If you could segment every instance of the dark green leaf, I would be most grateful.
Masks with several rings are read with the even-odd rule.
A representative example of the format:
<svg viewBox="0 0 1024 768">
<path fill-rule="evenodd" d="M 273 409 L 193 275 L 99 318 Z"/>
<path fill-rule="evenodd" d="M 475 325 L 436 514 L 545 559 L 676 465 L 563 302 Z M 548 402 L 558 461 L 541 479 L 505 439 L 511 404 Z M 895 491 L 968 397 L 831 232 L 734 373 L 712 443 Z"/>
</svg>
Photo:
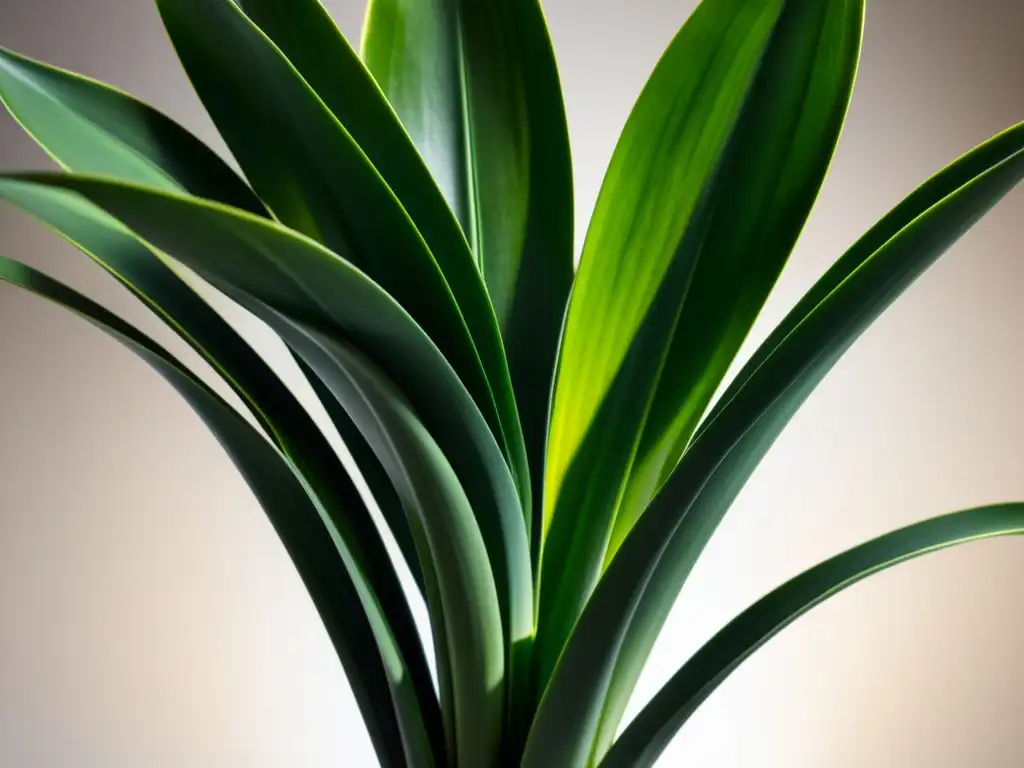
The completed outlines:
<svg viewBox="0 0 1024 768">
<path fill-rule="evenodd" d="M 425 595 L 425 582 L 412 536 L 411 528 L 400 499 L 389 477 L 363 436 L 346 412 L 341 408 L 332 394 L 303 360 L 295 355 L 296 361 L 352 457 L 357 467 L 399 548 L 421 593 Z"/>
<path fill-rule="evenodd" d="M 138 297 L 202 356 L 237 394 L 279 448 L 294 463 L 328 513 L 352 553 L 372 583 L 409 667 L 413 685 L 420 697 L 422 710 L 440 747 L 441 723 L 423 650 L 400 583 L 372 517 L 339 459 L 307 412 L 277 376 L 228 323 L 187 286 L 165 263 L 113 218 L 72 192 L 16 181 L 0 180 L 0 196 L 45 223 L 86 253 Z M 403 520 L 391 521 L 400 542 Z"/>
<path fill-rule="evenodd" d="M 101 174 L 173 191 L 183 191 L 266 216 L 266 209 L 252 191 L 214 152 L 172 120 L 142 102 L 109 86 L 27 58 L 0 47 L 0 99 L 24 128 L 61 166 L 76 172 Z"/>
<path fill-rule="evenodd" d="M 532 581 L 525 523 L 512 477 L 493 435 L 461 381 L 433 343 L 405 311 L 375 283 L 343 259 L 309 239 L 272 222 L 208 202 L 107 180 L 64 174 L 31 174 L 19 178 L 39 185 L 74 190 L 119 219 L 153 246 L 177 259 L 267 321 L 274 320 L 261 311 L 261 304 L 300 322 L 329 330 L 355 344 L 403 391 L 453 467 L 471 503 L 486 544 L 495 576 L 510 646 L 525 643 L 533 637 Z"/>
<path fill-rule="evenodd" d="M 699 650 L 669 681 L 635 718 L 600 764 L 601 768 L 646 768 L 653 765 L 672 737 L 702 702 L 746 659 L 784 628 L 815 606 L 866 577 L 915 557 L 959 544 L 992 537 L 1024 534 L 1024 504 L 1017 503 L 971 509 L 928 520 L 897 530 L 847 551 L 804 572 L 759 600 L 730 622 Z"/>
<path fill-rule="evenodd" d="M 534 478 L 535 518 L 540 516 L 540 485 L 555 353 L 572 276 L 573 224 L 572 177 L 567 128 L 555 59 L 538 0 L 499 0 L 485 3 L 462 0 L 372 0 L 368 6 L 363 42 L 364 59 L 415 142 L 470 239 L 493 302 L 504 339 Z"/>
<path fill-rule="evenodd" d="M 505 695 L 505 646 L 497 592 L 484 541 L 469 502 L 450 464 L 397 388 L 356 350 L 315 330 L 280 317 L 272 324 L 315 372 L 352 419 L 388 473 L 404 505 L 428 583 L 427 598 L 433 621 L 435 650 L 440 660 L 437 666 L 451 677 L 441 684 L 449 691 L 452 708 L 445 721 L 455 730 L 450 740 L 452 764 L 489 768 L 495 764 L 501 741 Z"/>
<path fill-rule="evenodd" d="M 285 225 L 316 239 L 364 271 L 394 297 L 428 333 L 464 381 L 504 447 L 525 500 L 529 485 L 520 427 L 505 363 L 492 323 L 470 329 L 431 250 L 397 198 L 353 138 L 282 53 L 231 0 L 158 0 L 158 8 L 184 67 L 209 112 L 256 191 Z"/>
<path fill-rule="evenodd" d="M 117 317 L 80 294 L 20 263 L 0 257 L 0 280 L 25 288 L 73 311 L 99 327 L 151 365 L 187 400 L 223 445 L 254 492 L 296 566 L 343 663 L 382 765 L 396 768 L 431 765 L 428 736 L 418 710 L 416 695 L 400 650 L 381 611 L 373 590 L 333 523 L 292 465 L 221 399 L 157 344 Z"/>
</svg>

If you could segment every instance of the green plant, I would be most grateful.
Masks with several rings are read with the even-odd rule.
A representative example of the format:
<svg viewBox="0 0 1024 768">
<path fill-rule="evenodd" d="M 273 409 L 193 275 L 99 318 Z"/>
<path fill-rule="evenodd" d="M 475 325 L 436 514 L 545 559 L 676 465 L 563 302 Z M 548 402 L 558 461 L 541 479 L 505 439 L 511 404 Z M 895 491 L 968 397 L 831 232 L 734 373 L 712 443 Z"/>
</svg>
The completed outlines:
<svg viewBox="0 0 1024 768">
<path fill-rule="evenodd" d="M 176 123 L 120 91 L 0 49 L 0 96 L 10 111 L 67 172 L 2 174 L 0 196 L 57 231 L 134 293 L 214 367 L 252 413 L 256 428 L 155 342 L 79 293 L 14 260 L 0 259 L 0 278 L 65 306 L 123 342 L 169 381 L 207 423 L 248 481 L 297 567 L 346 669 L 380 761 L 384 766 L 645 766 L 728 673 L 784 626 L 846 585 L 905 559 L 964 541 L 1024 531 L 1024 503 L 971 509 L 903 528 L 824 562 L 766 595 L 716 634 L 616 738 L 627 701 L 676 595 L 731 502 L 794 412 L 865 328 L 935 259 L 1024 176 L 1024 123 L 993 137 L 923 184 L 862 237 L 809 291 L 711 405 L 734 357 L 793 248 L 826 173 L 849 104 L 860 47 L 865 0 L 704 0 L 674 39 L 636 103 L 612 158 L 574 276 L 569 144 L 553 54 L 538 0 L 370 0 L 360 58 L 316 0 L 156 0 L 172 44 L 247 181 Z M 305 408 L 234 328 L 194 291 L 196 274 L 266 323 L 285 341 L 342 436 L 374 498 L 369 507 Z M 429 608 L 437 688 L 384 535 L 392 536 Z"/>
</svg>

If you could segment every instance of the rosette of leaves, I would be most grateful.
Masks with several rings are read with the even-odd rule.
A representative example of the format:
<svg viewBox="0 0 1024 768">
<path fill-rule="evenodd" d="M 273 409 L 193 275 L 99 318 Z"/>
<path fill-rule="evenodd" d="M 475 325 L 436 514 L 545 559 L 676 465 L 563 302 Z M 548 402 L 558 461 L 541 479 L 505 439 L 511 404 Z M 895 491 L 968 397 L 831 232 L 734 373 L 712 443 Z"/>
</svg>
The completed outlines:
<svg viewBox="0 0 1024 768">
<path fill-rule="evenodd" d="M 157 0 L 156 5 L 184 69 L 237 163 L 238 173 L 175 121 L 121 91 L 6 50 L 0 51 L 0 99 L 64 171 L 2 174 L 0 197 L 61 234 L 139 298 L 207 361 L 251 413 L 244 417 L 155 341 L 69 287 L 11 259 L 0 260 L 0 279 L 67 307 L 142 357 L 192 405 L 245 477 L 299 571 L 344 666 L 381 764 L 390 768 L 648 766 L 718 683 L 786 624 L 853 582 L 903 560 L 961 542 L 1024 531 L 1024 503 L 968 509 L 897 530 L 826 561 L 770 592 L 717 633 L 628 724 L 624 709 L 674 599 L 733 499 L 791 417 L 839 358 L 902 291 L 1024 176 L 1024 123 L 991 138 L 922 184 L 855 243 L 802 298 L 729 383 L 722 380 L 798 239 L 832 158 L 851 96 L 862 36 L 864 0 L 703 0 L 671 42 L 637 100 L 615 149 L 574 269 L 571 154 L 554 55 L 539 0 L 371 0 L 358 53 L 317 0 Z M 362 492 L 294 392 L 205 298 L 202 280 L 276 331 L 312 385 L 370 493 Z M 433 652 L 429 658 L 409 609 L 413 590 L 426 601 Z M 405 585 L 391 551 L 413 576 Z"/>
</svg>

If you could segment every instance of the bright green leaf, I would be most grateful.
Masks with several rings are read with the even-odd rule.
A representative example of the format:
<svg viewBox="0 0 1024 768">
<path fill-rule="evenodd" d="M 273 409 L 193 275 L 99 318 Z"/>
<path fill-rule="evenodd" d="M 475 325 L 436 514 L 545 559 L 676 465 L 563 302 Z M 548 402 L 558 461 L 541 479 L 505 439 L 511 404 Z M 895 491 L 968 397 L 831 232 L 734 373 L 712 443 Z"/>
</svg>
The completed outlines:
<svg viewBox="0 0 1024 768">
<path fill-rule="evenodd" d="M 715 209 L 642 432 L 606 558 L 607 562 L 676 463 L 783 268 L 809 213 L 835 149 L 851 95 L 860 47 L 864 10 L 864 0 L 825 2 L 788 2 L 759 73 L 732 149 Z"/>
<path fill-rule="evenodd" d="M 695 561 L 734 499 L 786 424 L 838 359 L 870 323 L 931 263 L 1024 176 L 1024 128 L 1022 124 L 983 144 L 919 188 L 859 240 L 809 292 L 783 324 L 781 339 L 774 332 L 736 379 L 741 383 L 716 410 L 680 466 L 673 503 L 681 510 L 689 503 L 684 500 L 697 495 L 649 582 L 618 657 L 604 715 L 601 746 L 608 745 L 670 608 Z"/>
<path fill-rule="evenodd" d="M 672 41 L 641 94 L 620 137 L 601 188 L 583 250 L 561 344 L 548 446 L 545 484 L 543 549 L 540 573 L 540 681 L 543 685 L 601 572 L 617 505 L 678 319 L 722 186 L 721 168 L 782 8 L 781 0 L 712 0 L 702 3 Z"/>
<path fill-rule="evenodd" d="M 997 138 L 1002 153 L 983 152 L 988 161 L 952 193 L 919 214 L 868 258 L 786 337 L 696 440 L 629 535 L 605 573 L 576 626 L 545 693 L 530 739 L 539 751 L 560 743 L 571 732 L 571 742 L 592 744 L 603 721 L 608 727 L 607 709 L 614 712 L 632 689 L 637 662 L 642 663 L 678 591 L 735 495 L 793 413 L 842 354 L 878 315 L 932 262 L 1024 176 L 1024 150 Z M 963 178 L 963 167 L 959 164 L 945 173 Z M 620 659 L 627 671 L 624 675 L 617 665 Z"/>
</svg>

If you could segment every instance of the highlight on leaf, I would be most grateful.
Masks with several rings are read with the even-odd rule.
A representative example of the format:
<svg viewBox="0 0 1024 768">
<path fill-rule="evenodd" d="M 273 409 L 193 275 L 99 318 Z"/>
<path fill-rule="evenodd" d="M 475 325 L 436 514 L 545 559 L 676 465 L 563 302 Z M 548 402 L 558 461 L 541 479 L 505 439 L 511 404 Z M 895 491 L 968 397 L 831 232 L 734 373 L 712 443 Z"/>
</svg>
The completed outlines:
<svg viewBox="0 0 1024 768">
<path fill-rule="evenodd" d="M 957 159 L 913 191 L 834 263 L 727 383 L 727 371 L 786 263 L 825 179 L 853 93 L 864 25 L 865 0 L 703 0 L 670 43 L 636 101 L 611 158 L 574 273 L 572 167 L 555 54 L 539 0 L 369 0 L 361 42 L 353 46 L 318 0 L 154 0 L 185 72 L 241 172 L 169 117 L 114 87 L 0 48 L 0 102 L 62 170 L 57 172 L 0 171 L 0 198 L 56 232 L 136 297 L 209 365 L 248 411 L 249 421 L 155 341 L 74 289 L 22 263 L 0 256 L 0 283 L 36 294 L 82 317 L 142 358 L 187 401 L 228 453 L 271 523 L 307 588 L 349 680 L 380 765 L 390 768 L 637 768 L 651 765 L 713 689 L 773 635 L 836 591 L 898 562 L 952 545 L 1024 531 L 1021 503 L 981 507 L 927 520 L 869 541 L 806 571 L 751 605 L 702 647 L 631 722 L 623 722 L 629 700 L 676 597 L 740 490 L 798 409 L 846 351 L 918 277 L 1024 178 L 1024 123 L 1011 127 Z M 209 304 L 198 279 L 264 323 L 285 345 L 351 456 L 342 463 L 321 425 L 243 333 Z M 432 655 L 413 619 L 412 600 L 424 598 Z"/>
</svg>

